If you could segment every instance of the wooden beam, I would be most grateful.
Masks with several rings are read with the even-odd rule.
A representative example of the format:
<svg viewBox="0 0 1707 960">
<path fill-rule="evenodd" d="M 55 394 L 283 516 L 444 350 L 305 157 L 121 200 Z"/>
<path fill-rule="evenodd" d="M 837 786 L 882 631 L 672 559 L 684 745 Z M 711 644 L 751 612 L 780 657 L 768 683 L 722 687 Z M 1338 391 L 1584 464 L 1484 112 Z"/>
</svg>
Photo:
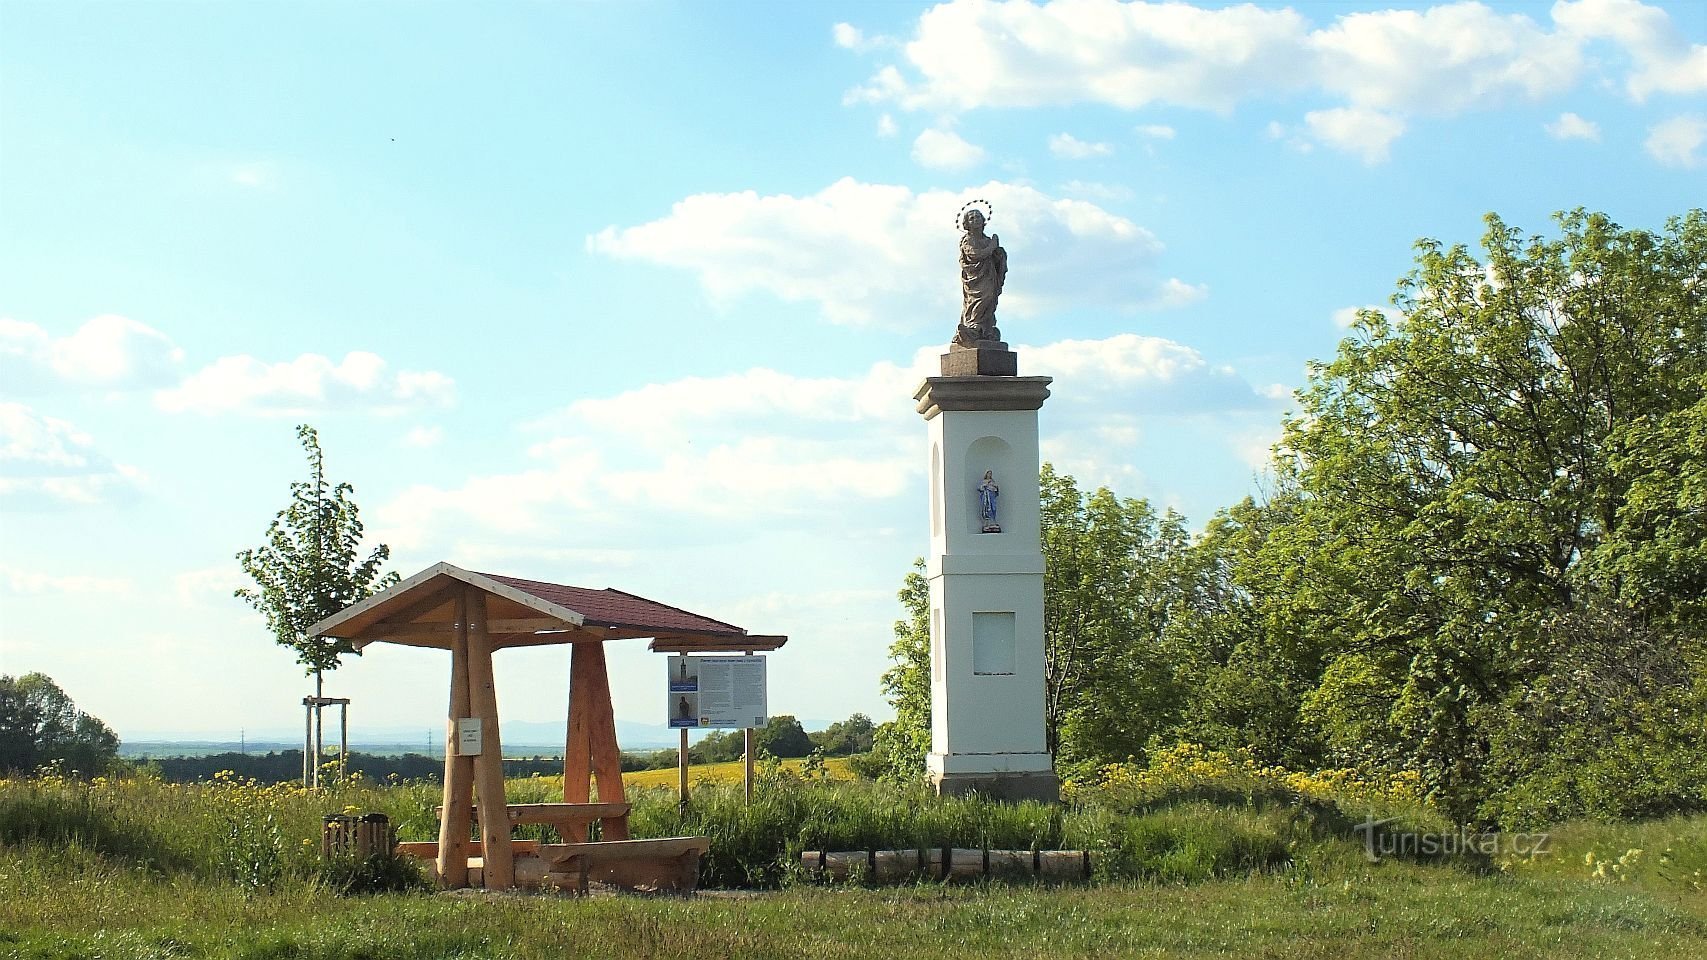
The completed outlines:
<svg viewBox="0 0 1707 960">
<path fill-rule="evenodd" d="M 621 770 L 621 755 L 615 734 L 614 717 L 603 644 L 588 644 L 575 648 L 578 654 L 585 648 L 587 662 L 592 665 L 593 693 L 588 702 L 590 751 L 598 802 L 621 803 L 626 802 Z M 629 838 L 626 816 L 601 818 L 602 840 L 625 840 Z"/>
<path fill-rule="evenodd" d="M 474 774 L 482 840 L 483 864 L 483 886 L 487 889 L 508 889 L 514 886 L 514 861 L 502 763 L 502 750 L 491 646 L 487 633 L 485 593 L 476 588 L 465 588 L 468 626 L 470 708 L 481 721 L 483 737 L 481 752 L 475 757 Z"/>
<path fill-rule="evenodd" d="M 572 649 L 565 757 L 563 798 L 566 803 L 586 803 L 590 795 L 591 761 L 590 733 L 588 704 L 593 694 L 592 666 L 588 660 L 589 652 L 597 645 L 577 644 Z"/>
<path fill-rule="evenodd" d="M 461 584 L 447 578 L 445 585 L 429 594 L 404 606 L 381 619 L 363 626 L 359 632 L 365 635 L 376 630 L 414 625 L 419 617 L 454 601 L 460 594 Z M 446 625 L 454 630 L 456 625 L 452 623 Z"/>
<path fill-rule="evenodd" d="M 507 648 L 529 646 L 567 644 L 582 644 L 592 642 L 603 642 L 613 638 L 595 628 L 576 628 L 563 632 L 541 633 L 514 633 L 494 636 L 494 648 Z"/>
<path fill-rule="evenodd" d="M 773 651 L 785 645 L 789 639 L 785 636 L 703 636 L 671 635 L 654 639 L 649 646 L 650 651 L 664 653 L 723 653 L 732 654 Z"/>
<path fill-rule="evenodd" d="M 472 796 L 473 758 L 458 755 L 457 720 L 469 716 L 470 696 L 468 680 L 468 641 L 466 629 L 454 635 L 446 741 L 442 810 L 437 857 L 438 874 L 441 885 L 450 888 L 463 888 L 468 884 L 468 852 Z M 459 623 L 466 624 L 466 606 L 460 596 L 457 601 L 457 616 Z"/>
</svg>

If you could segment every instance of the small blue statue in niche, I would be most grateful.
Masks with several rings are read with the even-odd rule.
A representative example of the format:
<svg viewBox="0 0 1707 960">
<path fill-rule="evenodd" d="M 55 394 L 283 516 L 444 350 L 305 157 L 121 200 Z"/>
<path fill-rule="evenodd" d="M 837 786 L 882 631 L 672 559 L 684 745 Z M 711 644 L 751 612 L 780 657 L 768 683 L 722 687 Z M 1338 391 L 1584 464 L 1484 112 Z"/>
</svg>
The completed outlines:
<svg viewBox="0 0 1707 960">
<path fill-rule="evenodd" d="M 999 495 L 999 488 L 994 480 L 992 471 L 986 471 L 978 490 L 982 522 L 981 533 L 999 533 L 1003 531 L 997 520 L 997 502 Z"/>
</svg>

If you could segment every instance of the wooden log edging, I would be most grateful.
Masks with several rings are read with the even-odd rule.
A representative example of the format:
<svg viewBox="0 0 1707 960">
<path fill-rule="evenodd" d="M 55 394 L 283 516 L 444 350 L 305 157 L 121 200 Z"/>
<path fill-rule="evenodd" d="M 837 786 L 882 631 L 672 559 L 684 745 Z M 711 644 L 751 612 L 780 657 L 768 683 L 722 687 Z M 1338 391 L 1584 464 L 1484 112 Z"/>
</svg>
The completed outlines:
<svg viewBox="0 0 1707 960">
<path fill-rule="evenodd" d="M 1094 872 L 1093 852 L 1088 850 L 1024 850 L 944 847 L 935 848 L 838 851 L 803 851 L 800 862 L 809 874 L 834 881 L 854 880 L 858 874 L 871 881 L 910 880 L 925 877 L 946 881 L 987 877 L 1037 877 L 1064 880 L 1089 880 Z"/>
</svg>

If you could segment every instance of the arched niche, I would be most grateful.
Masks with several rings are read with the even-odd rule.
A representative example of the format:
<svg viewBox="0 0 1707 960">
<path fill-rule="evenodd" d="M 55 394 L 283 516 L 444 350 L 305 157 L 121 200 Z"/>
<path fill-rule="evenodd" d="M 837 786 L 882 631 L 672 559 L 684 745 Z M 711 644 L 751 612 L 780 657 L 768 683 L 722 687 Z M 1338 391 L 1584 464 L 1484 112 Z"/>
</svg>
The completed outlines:
<svg viewBox="0 0 1707 960">
<path fill-rule="evenodd" d="M 968 448 L 964 462 L 965 474 L 961 480 L 967 503 L 964 520 L 972 534 L 981 534 L 983 525 L 977 490 L 986 472 L 990 472 L 999 488 L 1005 490 L 1004 484 L 1013 482 L 1019 475 L 1013 449 L 1004 439 L 994 436 L 984 436 L 973 441 Z M 998 496 L 997 511 L 998 524 L 1002 522 L 1002 499 Z"/>
</svg>

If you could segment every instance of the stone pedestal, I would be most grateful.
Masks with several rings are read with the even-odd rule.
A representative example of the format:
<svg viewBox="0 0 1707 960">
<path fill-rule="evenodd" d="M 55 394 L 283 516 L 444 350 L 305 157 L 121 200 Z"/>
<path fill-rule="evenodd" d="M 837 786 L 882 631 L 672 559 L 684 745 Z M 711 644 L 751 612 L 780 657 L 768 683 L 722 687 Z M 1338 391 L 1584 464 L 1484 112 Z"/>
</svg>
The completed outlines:
<svg viewBox="0 0 1707 960">
<path fill-rule="evenodd" d="M 951 343 L 949 352 L 939 357 L 942 377 L 994 376 L 1017 377 L 1017 354 L 1010 350 L 1004 341 L 980 341 L 974 346 L 964 346 L 958 343 Z"/>
<path fill-rule="evenodd" d="M 926 764 L 939 794 L 977 792 L 1010 799 L 1057 799 L 1058 787 L 1045 737 L 1043 581 L 1039 501 L 1038 411 L 1049 394 L 1050 377 L 984 376 L 928 377 L 915 392 L 919 412 L 927 420 L 930 442 L 930 546 L 926 573 L 930 588 L 932 744 Z M 996 512 L 1001 531 L 986 533 L 978 490 L 987 471 L 999 487 Z"/>
</svg>

